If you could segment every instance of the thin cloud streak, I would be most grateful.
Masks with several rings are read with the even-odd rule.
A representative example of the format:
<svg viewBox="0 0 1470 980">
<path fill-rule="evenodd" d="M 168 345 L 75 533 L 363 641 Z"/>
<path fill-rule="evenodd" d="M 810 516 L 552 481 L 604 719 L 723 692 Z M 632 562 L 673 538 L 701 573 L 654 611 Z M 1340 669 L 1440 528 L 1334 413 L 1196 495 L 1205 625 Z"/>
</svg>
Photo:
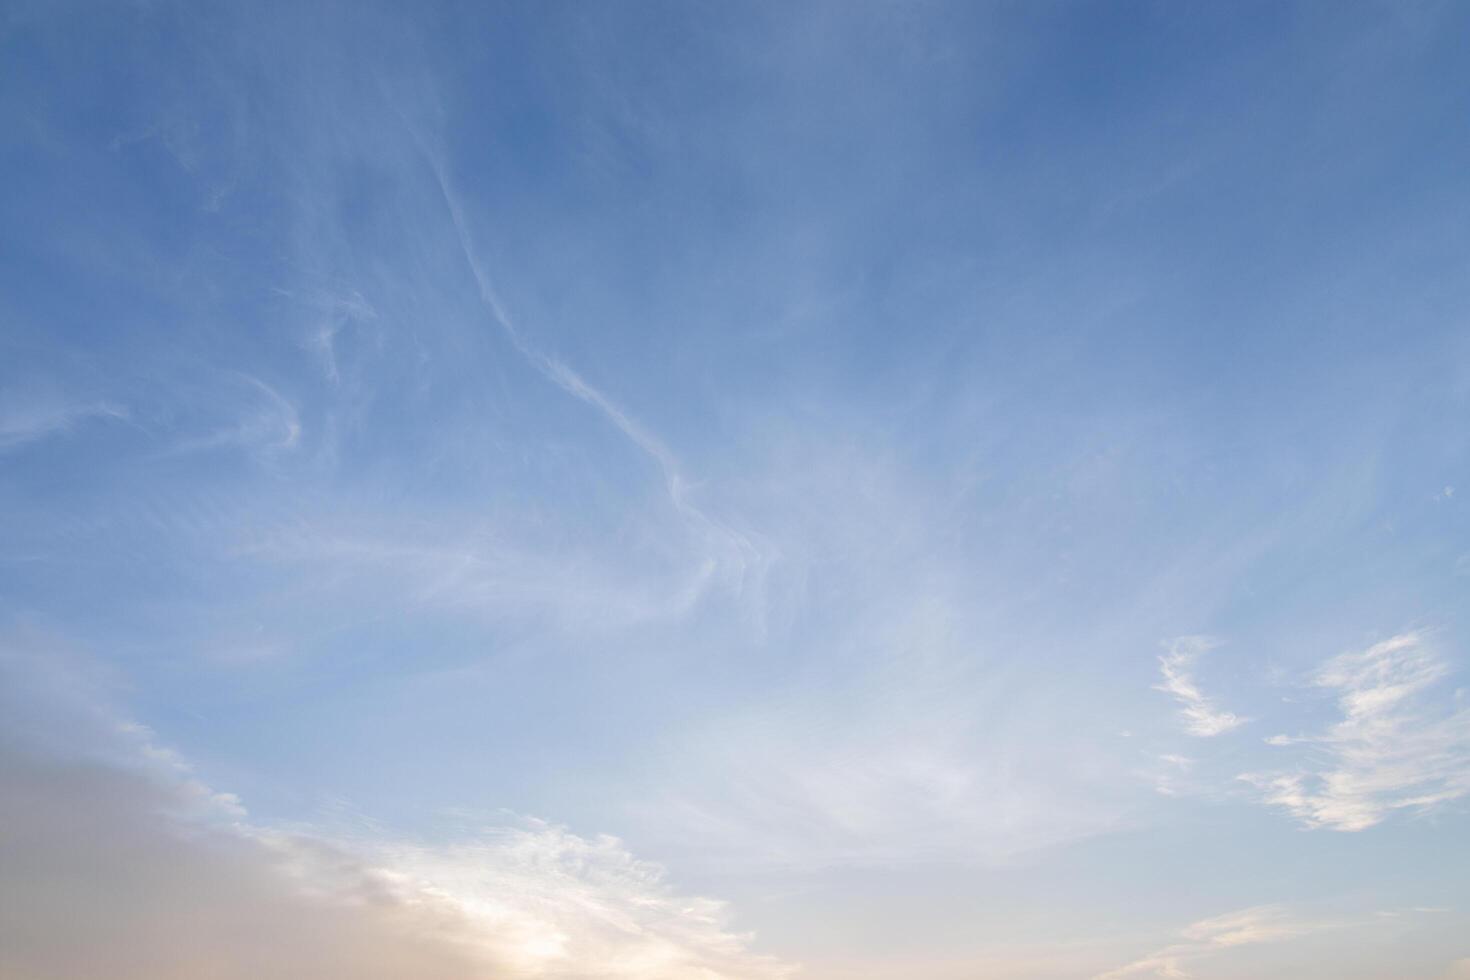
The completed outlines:
<svg viewBox="0 0 1470 980">
<path fill-rule="evenodd" d="M 1159 658 L 1163 682 L 1155 688 L 1172 695 L 1181 705 L 1180 714 L 1184 721 L 1187 734 L 1203 738 L 1214 737 L 1234 730 L 1250 720 L 1217 708 L 1202 692 L 1192 674 L 1192 669 L 1200 658 L 1218 644 L 1212 638 L 1200 636 L 1179 637 L 1171 643 L 1167 654 Z"/>
<path fill-rule="evenodd" d="M 1179 934 L 1184 941 L 1170 944 L 1127 964 L 1096 975 L 1093 980 L 1120 980 L 1127 977 L 1149 976 L 1183 980 L 1192 977 L 1191 964 L 1236 947 L 1286 941 L 1311 933 L 1340 927 L 1335 924 L 1305 921 L 1294 918 L 1280 906 L 1269 905 L 1248 908 L 1197 922 L 1181 930 Z"/>
<path fill-rule="evenodd" d="M 124 409 L 106 402 L 70 403 L 44 399 L 39 400 L 13 395 L 0 403 L 0 452 L 12 451 L 47 438 L 64 435 L 88 420 L 125 420 L 129 415 Z"/>
<path fill-rule="evenodd" d="M 297 406 L 278 390 L 258 377 L 242 371 L 232 370 L 223 373 L 221 380 L 209 393 L 212 412 L 230 416 L 228 421 L 203 434 L 187 435 L 174 442 L 164 451 L 164 455 L 177 455 L 225 449 L 234 449 L 266 457 L 296 449 L 301 442 L 302 426 Z"/>
<path fill-rule="evenodd" d="M 234 550 L 236 555 L 265 563 L 298 566 L 309 571 L 314 593 L 336 593 L 344 603 L 367 592 L 402 610 L 431 609 L 460 612 L 492 621 L 537 619 L 566 632 L 606 632 L 677 619 L 690 614 L 716 570 L 710 559 L 640 572 L 599 559 L 594 553 L 557 554 L 502 538 L 484 529 L 458 528 L 455 534 L 426 535 L 414 528 L 343 524 L 319 526 L 298 522 L 251 538 Z"/>
<path fill-rule="evenodd" d="M 776 557 L 758 543 L 758 536 L 738 530 L 714 518 L 688 500 L 687 483 L 675 454 L 663 441 L 560 358 L 544 352 L 528 341 L 505 307 L 476 249 L 463 208 L 440 157 L 405 120 L 432 172 L 454 229 L 466 264 L 474 279 L 480 300 L 517 352 L 539 373 L 567 394 L 592 407 L 633 445 L 658 466 L 670 502 L 694 532 L 700 536 L 725 572 L 724 579 L 737 594 L 754 585 L 754 617 L 759 624 L 764 623 L 762 592 L 767 571 Z"/>
</svg>

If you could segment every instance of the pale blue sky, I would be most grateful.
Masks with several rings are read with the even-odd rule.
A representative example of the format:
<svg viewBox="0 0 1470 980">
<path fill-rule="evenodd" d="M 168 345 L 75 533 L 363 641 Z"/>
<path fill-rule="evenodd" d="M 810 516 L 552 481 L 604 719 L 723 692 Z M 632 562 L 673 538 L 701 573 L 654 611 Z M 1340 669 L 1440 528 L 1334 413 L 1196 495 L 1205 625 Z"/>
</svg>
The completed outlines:
<svg viewBox="0 0 1470 980">
<path fill-rule="evenodd" d="M 1470 62 L 1463 53 L 1470 9 L 1460 3 L 809 3 L 231 4 L 10 2 L 0 13 L 0 609 L 8 818 L 0 974 L 184 978 L 224 963 L 246 976 L 853 980 L 1110 977 L 1470 977 L 1470 621 Z"/>
</svg>

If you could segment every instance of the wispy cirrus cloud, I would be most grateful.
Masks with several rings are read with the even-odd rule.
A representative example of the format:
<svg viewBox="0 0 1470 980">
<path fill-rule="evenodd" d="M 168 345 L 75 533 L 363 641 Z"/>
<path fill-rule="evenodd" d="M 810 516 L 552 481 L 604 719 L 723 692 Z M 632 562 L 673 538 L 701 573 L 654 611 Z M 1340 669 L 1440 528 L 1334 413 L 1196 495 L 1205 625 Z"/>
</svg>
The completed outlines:
<svg viewBox="0 0 1470 980">
<path fill-rule="evenodd" d="M 1266 905 L 1244 909 L 1193 923 L 1179 932 L 1180 941 L 1163 947 L 1132 962 L 1096 975 L 1094 980 L 1118 980 L 1122 978 L 1149 976 L 1183 980 L 1192 976 L 1190 965 L 1236 947 L 1281 942 L 1311 933 L 1340 927 L 1336 924 L 1303 920 L 1293 916 L 1280 906 Z"/>
<path fill-rule="evenodd" d="M 110 419 L 119 420 L 129 417 L 125 409 L 105 401 L 74 402 L 50 397 L 31 397 L 17 392 L 0 398 L 0 453 L 12 450 L 52 437 L 66 434 L 85 422 Z"/>
<path fill-rule="evenodd" d="M 679 564 L 634 570 L 630 565 L 619 566 L 592 550 L 555 554 L 492 529 L 470 526 L 458 528 L 456 534 L 426 534 L 420 529 L 379 522 L 369 527 L 341 523 L 293 524 L 251 540 L 235 552 L 242 557 L 330 573 L 317 577 L 316 594 L 334 593 L 345 603 L 367 594 L 402 608 L 456 611 L 487 620 L 536 620 L 566 631 L 607 631 L 678 619 L 692 612 L 717 568 L 713 560 L 697 555 Z"/>
<path fill-rule="evenodd" d="M 1164 796 L 1175 796 L 1180 794 L 1182 781 L 1186 779 L 1196 763 L 1195 759 L 1175 753 L 1167 753 L 1158 756 L 1151 775 L 1155 791 Z"/>
<path fill-rule="evenodd" d="M 464 262 L 474 281 L 480 305 L 513 348 L 532 369 L 563 392 L 590 407 L 634 448 L 658 468 L 669 503 L 691 534 L 699 540 L 704 553 L 719 571 L 716 578 L 737 593 L 746 593 L 748 610 L 759 625 L 764 626 L 763 608 L 766 576 L 779 555 L 761 534 L 731 525 L 695 503 L 690 494 L 691 483 L 673 449 L 656 433 L 566 361 L 534 343 L 511 314 L 479 252 L 469 218 L 452 179 L 443 155 L 400 111 L 400 118 L 420 149 L 432 173 Z"/>
<path fill-rule="evenodd" d="M 1159 658 L 1162 681 L 1156 688 L 1172 695 L 1181 705 L 1180 712 L 1187 734 L 1199 737 L 1214 737 L 1233 730 L 1246 723 L 1248 719 L 1218 708 L 1200 689 L 1192 673 L 1194 666 L 1203 655 L 1218 646 L 1217 640 L 1203 636 L 1186 636 L 1177 638 L 1170 643 L 1168 653 Z"/>
<path fill-rule="evenodd" d="M 278 390 L 259 378 L 241 371 L 223 372 L 220 383 L 206 395 L 203 413 L 207 419 L 218 417 L 219 421 L 206 432 L 186 435 L 170 447 L 169 453 L 188 453 L 230 448 L 265 454 L 295 449 L 300 441 L 302 428 L 296 405 Z"/>
<path fill-rule="evenodd" d="M 1244 774 L 1238 778 L 1258 788 L 1266 804 L 1281 807 L 1308 827 L 1357 832 L 1375 826 L 1399 809 L 1423 813 L 1470 794 L 1470 707 L 1463 706 L 1463 691 L 1436 698 L 1452 670 L 1435 650 L 1424 632 L 1413 631 L 1394 636 L 1360 652 L 1344 654 L 1326 662 L 1312 677 L 1312 686 L 1333 693 L 1342 718 L 1319 735 L 1272 736 L 1267 743 L 1282 748 L 1307 747 L 1295 770 Z"/>
</svg>

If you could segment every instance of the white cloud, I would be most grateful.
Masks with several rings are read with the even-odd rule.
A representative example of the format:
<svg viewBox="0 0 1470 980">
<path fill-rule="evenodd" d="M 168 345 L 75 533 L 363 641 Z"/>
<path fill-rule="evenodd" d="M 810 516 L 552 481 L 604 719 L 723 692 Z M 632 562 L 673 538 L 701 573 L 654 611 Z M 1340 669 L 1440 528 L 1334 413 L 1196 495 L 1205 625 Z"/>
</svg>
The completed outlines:
<svg viewBox="0 0 1470 980">
<path fill-rule="evenodd" d="M 614 837 L 587 838 L 539 821 L 484 830 L 450 843 L 436 843 L 306 829 L 283 830 L 250 821 L 238 800 L 205 784 L 180 754 L 160 745 L 146 727 L 112 721 L 93 696 L 94 681 L 34 659 L 5 658 L 0 667 L 31 670 L 0 694 L 0 866 L 6 867 L 4 912 L 0 916 L 0 976 L 105 976 L 122 980 L 289 978 L 494 978 L 498 980 L 604 977 L 614 980 L 775 980 L 790 975 L 788 966 L 749 951 L 750 936 L 729 931 L 722 903 L 676 892 L 657 865 L 638 860 Z"/>
<path fill-rule="evenodd" d="M 1199 658 L 1218 644 L 1212 638 L 1200 636 L 1178 637 L 1170 643 L 1168 653 L 1160 658 L 1160 668 L 1164 681 L 1155 688 L 1173 695 L 1182 706 L 1180 712 L 1188 734 L 1200 737 L 1218 736 L 1241 726 L 1249 719 L 1219 709 L 1201 692 L 1191 672 Z"/>
<path fill-rule="evenodd" d="M 1313 677 L 1313 686 L 1334 692 L 1342 719 L 1321 734 L 1295 737 L 1275 736 L 1267 742 L 1278 747 L 1309 746 L 1296 771 L 1244 774 L 1240 778 L 1261 790 L 1266 803 L 1284 808 L 1308 827 L 1358 832 L 1378 824 L 1395 810 L 1425 811 L 1470 794 L 1470 709 L 1433 697 L 1451 671 L 1419 632 L 1407 632 L 1374 645 L 1362 652 L 1345 654 L 1326 662 Z"/>
<path fill-rule="evenodd" d="M 1093 980 L 1120 980 L 1125 977 L 1150 976 L 1180 980 L 1191 977 L 1190 964 L 1235 947 L 1284 941 L 1313 932 L 1338 927 L 1330 924 L 1308 922 L 1293 918 L 1279 906 L 1258 906 L 1199 921 L 1181 930 L 1179 936 L 1184 941 L 1171 944 L 1127 964 L 1097 975 Z"/>
<path fill-rule="evenodd" d="M 47 766 L 2 749 L 6 782 L 0 796 L 0 858 L 7 869 L 6 894 L 27 897 L 0 918 L 0 974 L 8 976 L 106 976 L 120 978 L 380 977 L 473 978 L 607 977 L 622 980 L 768 980 L 790 974 L 780 963 L 748 952 L 749 937 L 728 931 L 721 903 L 677 894 L 656 866 L 635 860 L 614 838 L 585 839 L 556 827 L 534 824 L 444 846 L 340 840 L 204 820 L 189 783 L 163 783 L 134 772 L 89 765 Z"/>
<path fill-rule="evenodd" d="M 448 903 L 470 926 L 480 948 L 510 976 L 595 976 L 633 980 L 689 978 L 781 977 L 790 973 L 783 965 L 747 953 L 748 937 L 727 931 L 723 904 L 708 899 L 682 896 L 672 890 L 658 866 L 635 859 L 617 839 L 604 835 L 590 840 L 550 825 L 534 823 L 522 828 L 493 830 L 477 839 L 439 847 L 393 844 L 376 849 L 382 876 L 410 902 L 439 900 Z"/>
</svg>

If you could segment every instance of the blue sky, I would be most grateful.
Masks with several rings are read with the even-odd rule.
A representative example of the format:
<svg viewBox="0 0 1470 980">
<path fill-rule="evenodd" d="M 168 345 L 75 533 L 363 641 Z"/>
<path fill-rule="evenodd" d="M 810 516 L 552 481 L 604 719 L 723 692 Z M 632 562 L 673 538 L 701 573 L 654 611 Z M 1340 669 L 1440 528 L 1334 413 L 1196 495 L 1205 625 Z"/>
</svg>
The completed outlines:
<svg viewBox="0 0 1470 980">
<path fill-rule="evenodd" d="M 0 664 L 3 682 L 0 972 L 39 977 L 463 977 L 656 979 L 1470 977 L 1470 622 L 1470 274 L 1470 65 L 1460 52 L 1470 13 L 1458 3 L 15 4 L 0 9 Z"/>
</svg>

